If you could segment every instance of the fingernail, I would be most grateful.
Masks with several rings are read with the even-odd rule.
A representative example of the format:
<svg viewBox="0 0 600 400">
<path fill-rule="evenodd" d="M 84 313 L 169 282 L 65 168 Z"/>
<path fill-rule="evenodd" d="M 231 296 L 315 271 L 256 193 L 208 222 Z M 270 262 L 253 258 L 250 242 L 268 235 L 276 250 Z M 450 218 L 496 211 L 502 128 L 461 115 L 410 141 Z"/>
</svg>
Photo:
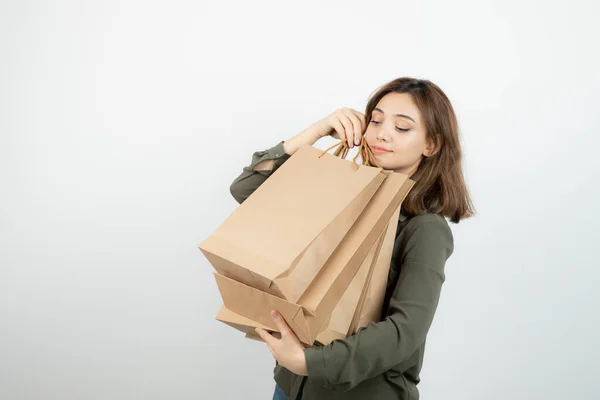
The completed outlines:
<svg viewBox="0 0 600 400">
<path fill-rule="evenodd" d="M 279 316 L 278 312 L 274 311 L 272 311 L 271 314 L 273 318 L 277 318 Z"/>
</svg>

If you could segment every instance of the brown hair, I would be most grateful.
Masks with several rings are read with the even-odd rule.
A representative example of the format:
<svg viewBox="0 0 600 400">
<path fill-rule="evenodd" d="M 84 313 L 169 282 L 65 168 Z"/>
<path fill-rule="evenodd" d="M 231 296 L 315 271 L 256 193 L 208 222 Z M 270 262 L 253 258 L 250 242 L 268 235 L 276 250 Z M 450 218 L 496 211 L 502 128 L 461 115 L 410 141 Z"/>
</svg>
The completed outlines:
<svg viewBox="0 0 600 400">
<path fill-rule="evenodd" d="M 375 93 L 371 95 L 366 107 L 365 115 L 367 126 L 370 122 L 373 110 L 381 99 L 388 93 L 409 93 L 422 115 L 427 137 L 431 139 L 435 145 L 436 151 L 432 156 L 423 158 L 417 170 L 411 177 L 415 184 L 403 202 L 401 212 L 407 216 L 413 216 L 425 212 L 438 213 L 448 218 L 455 223 L 474 215 L 474 209 L 464 180 L 461 163 L 462 155 L 459 138 L 459 131 L 457 119 L 453 108 L 448 98 L 440 88 L 429 80 L 425 80 L 403 77 L 394 80 L 378 88 Z"/>
</svg>

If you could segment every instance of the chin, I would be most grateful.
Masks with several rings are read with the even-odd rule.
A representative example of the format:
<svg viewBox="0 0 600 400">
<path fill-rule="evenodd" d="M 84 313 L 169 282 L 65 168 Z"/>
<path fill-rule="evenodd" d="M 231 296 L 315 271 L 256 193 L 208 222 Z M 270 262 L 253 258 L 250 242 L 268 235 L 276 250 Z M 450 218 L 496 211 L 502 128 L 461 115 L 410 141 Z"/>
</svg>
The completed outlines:
<svg viewBox="0 0 600 400">
<path fill-rule="evenodd" d="M 380 164 L 383 169 L 387 170 L 394 169 L 394 165 L 391 165 L 388 160 L 388 162 L 386 162 L 385 157 L 381 157 L 383 156 L 379 154 L 375 154 L 375 157 L 378 163 Z"/>
<path fill-rule="evenodd" d="M 376 154 L 375 156 L 378 162 L 384 170 L 391 170 L 395 171 L 403 168 L 402 166 L 397 163 L 393 162 L 393 160 L 386 159 L 385 155 L 380 155 Z"/>
</svg>

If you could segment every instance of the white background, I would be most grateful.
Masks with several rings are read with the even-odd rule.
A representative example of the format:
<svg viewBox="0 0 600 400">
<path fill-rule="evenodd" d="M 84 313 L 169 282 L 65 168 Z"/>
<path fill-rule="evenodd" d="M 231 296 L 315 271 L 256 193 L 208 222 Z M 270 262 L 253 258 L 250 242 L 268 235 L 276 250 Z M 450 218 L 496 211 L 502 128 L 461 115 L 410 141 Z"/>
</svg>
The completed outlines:
<svg viewBox="0 0 600 400">
<path fill-rule="evenodd" d="M 251 160 L 251 154 L 289 138 L 343 105 L 363 111 L 368 97 L 377 87 L 399 76 L 425 77 L 440 85 L 453 102 L 460 119 L 466 177 L 478 215 L 453 227 L 456 250 L 447 265 L 447 279 L 429 337 L 420 387 L 422 399 L 593 399 L 597 393 L 600 264 L 598 260 L 600 147 L 598 30 L 599 2 L 477 1 L 298 2 L 108 1 L 4 1 L 0 10 L 0 399 L 270 399 L 273 391 L 273 359 L 264 344 L 243 339 L 242 334 L 214 320 L 220 301 L 211 266 L 196 247 L 238 206 L 229 193 L 229 184 Z"/>
</svg>

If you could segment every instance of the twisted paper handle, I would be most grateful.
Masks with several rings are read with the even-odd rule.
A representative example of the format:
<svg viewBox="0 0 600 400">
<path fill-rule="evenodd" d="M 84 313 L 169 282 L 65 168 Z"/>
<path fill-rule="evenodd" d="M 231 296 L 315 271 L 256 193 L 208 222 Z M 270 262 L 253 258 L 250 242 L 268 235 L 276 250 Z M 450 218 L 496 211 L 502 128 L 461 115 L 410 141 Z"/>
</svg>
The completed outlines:
<svg viewBox="0 0 600 400">
<path fill-rule="evenodd" d="M 363 136 L 360 145 L 359 150 L 352 160 L 356 171 L 359 167 L 356 160 L 360 154 L 362 160 L 362 164 L 366 166 L 375 166 L 381 170 L 383 169 L 377 160 L 373 151 L 371 147 L 367 143 Z M 333 154 L 335 156 L 345 159 L 350 149 L 346 140 L 343 140 L 336 144 L 323 151 L 319 156 L 319 159 L 330 150 L 337 147 Z"/>
</svg>

